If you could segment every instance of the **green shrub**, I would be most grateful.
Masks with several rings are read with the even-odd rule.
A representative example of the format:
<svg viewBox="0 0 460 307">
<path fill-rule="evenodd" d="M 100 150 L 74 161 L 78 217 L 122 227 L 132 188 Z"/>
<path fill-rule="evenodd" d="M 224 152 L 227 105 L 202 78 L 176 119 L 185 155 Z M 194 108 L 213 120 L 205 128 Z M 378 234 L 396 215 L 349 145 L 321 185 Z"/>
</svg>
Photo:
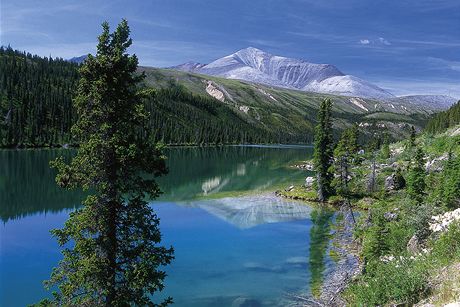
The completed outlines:
<svg viewBox="0 0 460 307">
<path fill-rule="evenodd" d="M 460 222 L 456 222 L 451 224 L 448 231 L 442 234 L 438 239 L 434 241 L 433 246 L 432 255 L 435 259 L 440 265 L 444 265 L 456 260 L 460 260 Z"/>
<path fill-rule="evenodd" d="M 397 260 L 387 263 L 379 262 L 372 265 L 368 265 L 370 272 L 369 271 L 349 287 L 345 293 L 345 298 L 354 306 L 375 306 L 393 303 L 409 305 L 418 301 L 427 290 L 428 269 L 425 262 L 421 260 L 410 260 L 406 259 L 401 261 Z"/>
</svg>

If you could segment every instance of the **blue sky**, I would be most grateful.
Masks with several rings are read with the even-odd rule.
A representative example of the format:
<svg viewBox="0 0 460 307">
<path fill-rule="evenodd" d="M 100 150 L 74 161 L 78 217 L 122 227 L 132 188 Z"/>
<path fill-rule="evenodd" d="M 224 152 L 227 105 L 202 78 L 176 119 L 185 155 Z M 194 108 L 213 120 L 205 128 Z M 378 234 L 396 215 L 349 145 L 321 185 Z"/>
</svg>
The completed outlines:
<svg viewBox="0 0 460 307">
<path fill-rule="evenodd" d="M 342 71 L 375 83 L 397 94 L 449 94 L 460 99 L 460 0 L 224 0 L 142 0 L 122 1 L 82 0 L 78 1 L 62 0 L 0 0 L 0 41 L 2 45 L 10 44 L 14 48 L 45 56 L 51 55 L 67 58 L 93 52 L 102 21 L 107 20 L 114 27 L 123 18 L 127 19 L 131 27 L 134 42 L 131 51 L 137 54 L 142 65 L 166 67 L 192 60 L 205 63 L 249 46 L 257 47 L 274 54 L 304 59 L 314 63 L 328 63 L 336 65 Z"/>
</svg>

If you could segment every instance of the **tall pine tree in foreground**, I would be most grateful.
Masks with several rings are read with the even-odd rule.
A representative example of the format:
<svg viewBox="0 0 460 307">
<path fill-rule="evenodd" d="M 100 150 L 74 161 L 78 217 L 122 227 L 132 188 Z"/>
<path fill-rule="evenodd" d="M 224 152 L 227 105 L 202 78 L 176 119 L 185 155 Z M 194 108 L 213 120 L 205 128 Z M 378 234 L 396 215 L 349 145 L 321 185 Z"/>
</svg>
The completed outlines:
<svg viewBox="0 0 460 307">
<path fill-rule="evenodd" d="M 62 187 L 89 189 L 92 193 L 84 202 L 84 206 L 72 213 L 62 229 L 52 231 L 63 248 L 64 258 L 53 271 L 47 286 L 57 285 L 59 290 L 55 294 L 53 305 L 76 306 L 154 306 L 152 294 L 163 289 L 164 272 L 159 267 L 169 264 L 173 257 L 173 250 L 158 246 L 161 239 L 159 220 L 146 201 L 159 196 L 160 190 L 154 178 L 167 172 L 163 156 L 159 148 L 145 137 L 148 115 L 137 92 L 137 85 L 144 75 L 135 75 L 138 62 L 137 57 L 126 53 L 127 48 L 131 45 L 130 32 L 127 22 L 123 20 L 114 32 L 110 33 L 108 23 L 102 23 L 103 31 L 99 38 L 96 57 L 90 55 L 80 69 L 81 78 L 74 103 L 79 118 L 71 131 L 80 143 L 80 149 L 69 165 L 61 157 L 52 164 L 59 171 L 56 180 Z M 167 299 L 159 304 L 165 305 L 172 300 Z"/>
<path fill-rule="evenodd" d="M 318 114 L 318 123 L 315 130 L 314 153 L 314 166 L 317 177 L 316 184 L 319 202 L 325 201 L 332 193 L 331 183 L 333 178 L 333 174 L 331 168 L 333 161 L 333 145 L 332 122 L 331 114 L 332 108 L 332 102 L 330 99 L 326 99 L 321 102 Z"/>
</svg>

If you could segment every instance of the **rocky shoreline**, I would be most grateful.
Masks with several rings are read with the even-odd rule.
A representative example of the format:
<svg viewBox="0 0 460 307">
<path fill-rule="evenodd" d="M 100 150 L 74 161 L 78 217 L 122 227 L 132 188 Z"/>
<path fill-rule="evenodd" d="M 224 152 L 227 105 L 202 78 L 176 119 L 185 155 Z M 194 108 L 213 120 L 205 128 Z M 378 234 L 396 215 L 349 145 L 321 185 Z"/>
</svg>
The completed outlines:
<svg viewBox="0 0 460 307">
<path fill-rule="evenodd" d="M 339 257 L 333 269 L 324 278 L 324 282 L 321 288 L 321 293 L 320 297 L 314 297 L 309 293 L 288 294 L 287 296 L 290 306 L 345 306 L 346 303 L 341 296 L 341 294 L 348 284 L 361 273 L 363 267 L 359 257 L 359 245 L 353 238 L 353 231 L 355 224 L 355 218 L 356 214 L 353 213 L 349 204 L 344 201 L 340 201 L 341 205 L 336 213 L 336 220 L 327 252 L 333 251 Z M 284 192 L 289 192 L 289 188 L 284 191 L 276 191 L 275 196 L 318 203 L 316 199 L 294 195 L 288 195 Z M 343 217 L 339 221 L 338 216 Z"/>
<path fill-rule="evenodd" d="M 339 215 L 343 216 L 342 220 L 336 223 L 336 230 L 331 241 L 330 248 L 334 250 L 339 256 L 339 259 L 333 271 L 327 276 L 326 275 L 318 302 L 322 306 L 345 306 L 346 303 L 341 296 L 342 291 L 346 288 L 349 283 L 361 273 L 362 267 L 358 254 L 359 246 L 353 238 L 353 231 L 355 224 L 355 218 L 350 206 L 343 203 L 338 212 Z"/>
</svg>

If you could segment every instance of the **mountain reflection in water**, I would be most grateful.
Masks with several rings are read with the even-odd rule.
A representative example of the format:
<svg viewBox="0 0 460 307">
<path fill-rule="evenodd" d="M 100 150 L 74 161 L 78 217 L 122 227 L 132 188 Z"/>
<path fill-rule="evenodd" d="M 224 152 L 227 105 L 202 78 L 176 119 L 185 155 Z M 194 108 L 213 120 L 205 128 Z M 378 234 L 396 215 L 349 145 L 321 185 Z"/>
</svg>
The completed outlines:
<svg viewBox="0 0 460 307">
<path fill-rule="evenodd" d="M 309 219 L 312 209 L 308 206 L 299 202 L 283 199 L 270 194 L 263 194 L 255 196 L 231 197 L 212 200 L 208 200 L 191 202 L 184 204 L 193 207 L 198 207 L 236 227 L 242 229 L 250 228 L 262 224 L 271 223 L 286 222 L 305 219 Z"/>
</svg>

